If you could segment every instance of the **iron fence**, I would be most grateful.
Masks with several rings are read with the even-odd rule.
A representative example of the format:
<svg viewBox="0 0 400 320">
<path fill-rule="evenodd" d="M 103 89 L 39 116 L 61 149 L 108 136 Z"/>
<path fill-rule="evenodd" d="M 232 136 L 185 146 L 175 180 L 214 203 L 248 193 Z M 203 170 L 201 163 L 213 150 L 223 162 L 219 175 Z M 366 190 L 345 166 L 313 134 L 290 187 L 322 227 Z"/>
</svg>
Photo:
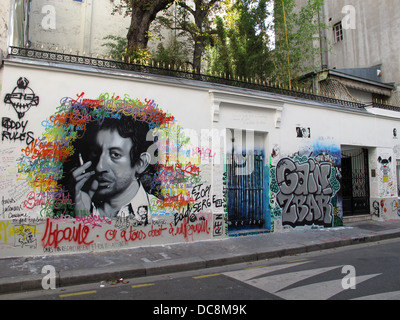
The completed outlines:
<svg viewBox="0 0 400 320">
<path fill-rule="evenodd" d="M 399 112 L 400 112 L 400 108 L 399 106 L 395 106 L 382 103 L 382 102 L 375 101 L 373 102 L 372 103 L 372 107 L 375 108 L 383 109 L 388 110 Z"/>
<path fill-rule="evenodd" d="M 271 84 L 254 80 L 243 79 L 213 75 L 209 75 L 198 73 L 185 69 L 172 69 L 157 65 L 150 65 L 111 60 L 94 57 L 75 55 L 71 53 L 46 51 L 40 49 L 17 47 L 9 47 L 9 56 L 14 56 L 42 60 L 75 64 L 93 67 L 113 69 L 136 72 L 173 77 L 206 82 L 244 88 L 299 98 L 342 106 L 358 109 L 365 109 L 365 104 L 356 102 L 338 99 L 334 97 L 330 97 L 313 94 L 304 90 L 290 89 L 280 85 L 271 85 Z"/>
</svg>

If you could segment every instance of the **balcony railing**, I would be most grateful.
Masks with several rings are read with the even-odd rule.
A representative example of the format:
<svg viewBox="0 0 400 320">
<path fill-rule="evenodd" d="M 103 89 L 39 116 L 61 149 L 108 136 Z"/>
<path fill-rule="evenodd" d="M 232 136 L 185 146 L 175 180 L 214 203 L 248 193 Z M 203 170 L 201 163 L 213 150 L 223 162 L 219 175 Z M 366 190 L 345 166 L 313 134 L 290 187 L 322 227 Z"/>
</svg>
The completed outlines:
<svg viewBox="0 0 400 320">
<path fill-rule="evenodd" d="M 307 90 L 291 89 L 279 84 L 272 84 L 249 79 L 227 77 L 215 75 L 209 75 L 197 73 L 188 70 L 176 69 L 158 65 L 149 65 L 137 63 L 131 63 L 123 61 L 117 61 L 109 59 L 90 56 L 75 55 L 71 53 L 60 52 L 56 51 L 46 51 L 32 48 L 14 47 L 9 47 L 9 56 L 21 57 L 49 61 L 74 64 L 100 68 L 121 70 L 173 77 L 206 82 L 244 88 L 304 99 L 325 103 L 358 109 L 365 109 L 366 105 L 360 102 L 349 101 L 326 96 L 317 95 Z M 375 104 L 374 107 L 386 109 L 386 107 L 391 108 L 390 110 L 400 111 L 400 107 L 395 107 Z"/>
</svg>

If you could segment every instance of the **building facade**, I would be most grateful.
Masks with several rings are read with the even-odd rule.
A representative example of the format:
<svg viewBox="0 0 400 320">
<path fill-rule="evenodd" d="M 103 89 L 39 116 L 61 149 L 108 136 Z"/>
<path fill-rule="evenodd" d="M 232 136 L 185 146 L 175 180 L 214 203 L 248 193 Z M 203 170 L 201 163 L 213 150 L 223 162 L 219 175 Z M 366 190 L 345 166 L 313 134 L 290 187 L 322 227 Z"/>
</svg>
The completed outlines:
<svg viewBox="0 0 400 320">
<path fill-rule="evenodd" d="M 4 51 L 7 44 L 11 46 L 19 46 L 35 48 L 41 48 L 45 50 L 57 50 L 61 52 L 99 57 L 110 56 L 110 48 L 104 44 L 110 43 L 117 44 L 116 40 L 106 38 L 110 36 L 117 38 L 126 38 L 130 24 L 130 17 L 121 9 L 117 9 L 122 0 L 64 0 L 60 1 L 44 0 L 12 0 L 4 0 L 0 7 L 10 13 L 12 20 L 4 19 L 11 36 L 2 38 L 5 42 L 8 38 L 8 43 L 1 46 Z M 149 42 L 149 48 L 154 52 L 162 39 L 167 40 L 172 37 L 172 32 L 162 27 L 160 31 L 150 30 L 154 35 Z M 176 8 L 173 4 L 169 10 L 173 14 Z M 5 13 L 6 18 L 9 15 Z"/>
<path fill-rule="evenodd" d="M 2 121 L 0 176 L 1 209 L 0 218 L 0 253 L 2 257 L 101 251 L 131 247 L 223 239 L 227 237 L 308 228 L 328 228 L 346 225 L 347 218 L 354 216 L 386 220 L 399 218 L 398 179 L 400 111 L 380 105 L 370 105 L 272 87 L 259 83 L 251 83 L 175 70 L 132 64 L 38 48 L 26 48 L 17 46 L 8 46 L 0 71 L 0 110 Z M 132 175 L 133 169 L 140 189 L 133 192 L 129 201 L 117 211 L 106 210 L 106 204 L 112 204 L 121 190 L 114 190 L 115 186 L 124 184 Z M 122 137 L 129 148 L 111 145 L 105 133 L 114 133 L 114 142 Z M 129 132 L 139 134 L 127 142 Z M 120 160 L 130 156 L 130 166 Z M 118 174 L 117 184 L 110 173 Z"/>
<path fill-rule="evenodd" d="M 367 0 L 326 0 L 319 16 L 321 22 L 328 26 L 321 31 L 319 44 L 321 52 L 319 63 L 322 75 L 318 72 L 314 79 L 322 81 L 321 86 L 317 89 L 351 99 L 364 102 L 381 101 L 396 106 L 400 104 L 399 92 L 397 87 L 400 82 L 400 59 L 398 54 L 400 43 L 396 39 L 395 30 L 400 26 L 400 2 L 393 0 L 381 0 L 377 1 Z M 333 81 L 328 81 L 324 75 L 328 72 L 335 73 Z M 303 0 L 296 0 L 299 5 L 305 4 Z M 376 88 L 371 88 L 371 82 Z"/>
</svg>

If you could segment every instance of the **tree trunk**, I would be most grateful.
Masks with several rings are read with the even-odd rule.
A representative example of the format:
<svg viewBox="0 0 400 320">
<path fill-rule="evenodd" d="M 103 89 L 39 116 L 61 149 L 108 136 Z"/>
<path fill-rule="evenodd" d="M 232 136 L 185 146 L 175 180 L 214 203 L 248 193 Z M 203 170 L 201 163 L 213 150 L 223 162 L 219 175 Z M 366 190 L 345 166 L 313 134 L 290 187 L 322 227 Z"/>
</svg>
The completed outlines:
<svg viewBox="0 0 400 320">
<path fill-rule="evenodd" d="M 127 37 L 128 41 L 128 52 L 133 52 L 139 49 L 146 49 L 149 41 L 148 34 L 149 29 L 151 24 L 155 19 L 158 13 L 159 12 L 167 8 L 169 4 L 173 3 L 175 0 L 133 0 L 131 10 L 131 22 L 130 27 L 128 31 Z"/>
<path fill-rule="evenodd" d="M 203 36 L 199 35 L 201 36 L 196 37 L 195 40 L 194 52 L 193 59 L 193 67 L 196 73 L 200 73 L 201 69 L 201 63 L 202 57 L 204 50 L 204 41 Z"/>
<path fill-rule="evenodd" d="M 194 49 L 193 64 L 194 70 L 199 74 L 201 70 L 201 61 L 204 50 L 205 43 L 204 24 L 208 11 L 204 10 L 203 5 L 204 5 L 203 1 L 195 1 L 195 9 L 192 13 L 194 18 L 195 24 L 197 27 L 197 34 L 194 35 Z"/>
</svg>

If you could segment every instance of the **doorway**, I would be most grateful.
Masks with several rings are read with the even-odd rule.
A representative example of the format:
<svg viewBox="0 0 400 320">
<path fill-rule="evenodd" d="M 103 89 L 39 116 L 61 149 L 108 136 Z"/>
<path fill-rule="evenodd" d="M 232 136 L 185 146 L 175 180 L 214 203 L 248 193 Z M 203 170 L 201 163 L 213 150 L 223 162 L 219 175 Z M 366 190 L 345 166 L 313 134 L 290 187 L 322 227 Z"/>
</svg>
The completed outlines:
<svg viewBox="0 0 400 320">
<path fill-rule="evenodd" d="M 342 186 L 343 208 L 343 216 L 353 216 L 369 214 L 370 212 L 370 199 L 369 176 L 368 149 L 356 147 L 342 147 L 341 156 L 342 154 Z"/>
<path fill-rule="evenodd" d="M 229 130 L 227 141 L 227 155 L 226 176 L 228 223 L 228 233 L 249 232 L 264 232 L 268 229 L 267 208 L 269 203 L 267 198 L 269 186 L 268 177 L 268 173 L 265 166 L 265 153 L 266 133 L 257 133 L 253 131 L 239 130 Z"/>
</svg>

